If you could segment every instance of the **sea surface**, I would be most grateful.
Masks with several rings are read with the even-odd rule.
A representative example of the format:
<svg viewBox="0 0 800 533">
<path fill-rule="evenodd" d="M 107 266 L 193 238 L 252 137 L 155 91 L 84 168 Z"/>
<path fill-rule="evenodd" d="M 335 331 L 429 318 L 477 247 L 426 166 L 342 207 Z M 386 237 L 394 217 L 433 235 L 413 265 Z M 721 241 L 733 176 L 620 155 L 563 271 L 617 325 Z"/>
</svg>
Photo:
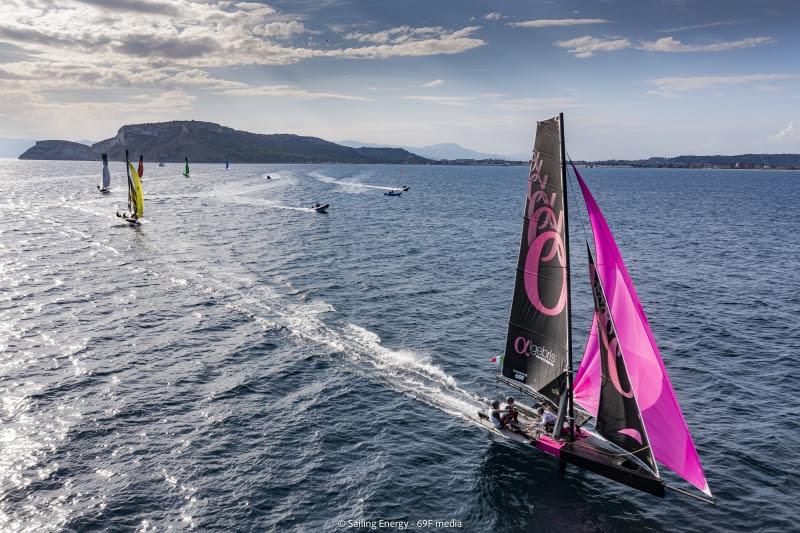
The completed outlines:
<svg viewBox="0 0 800 533">
<path fill-rule="evenodd" d="M 96 191 L 100 162 L 0 161 L 0 529 L 11 531 L 96 530 L 367 531 L 383 520 L 409 521 L 415 530 L 466 531 L 797 531 L 800 514 L 800 400 L 800 172 L 586 168 L 585 177 L 614 231 L 658 341 L 717 503 L 712 506 L 672 493 L 659 500 L 493 436 L 468 419 L 485 398 L 500 398 L 510 392 L 495 382 L 496 368 L 489 360 L 503 349 L 520 233 L 527 169 L 523 167 L 288 165 L 193 165 L 190 179 L 181 176 L 182 164 L 146 165 L 144 224 L 133 229 L 113 215 L 127 203 L 124 165 L 112 162 L 113 193 L 104 197 Z M 576 358 L 580 358 L 592 311 L 577 194 L 570 197 Z M 308 209 L 314 201 L 332 204 L 327 216 Z M 411 186 L 401 197 L 384 197 L 385 188 Z"/>
</svg>

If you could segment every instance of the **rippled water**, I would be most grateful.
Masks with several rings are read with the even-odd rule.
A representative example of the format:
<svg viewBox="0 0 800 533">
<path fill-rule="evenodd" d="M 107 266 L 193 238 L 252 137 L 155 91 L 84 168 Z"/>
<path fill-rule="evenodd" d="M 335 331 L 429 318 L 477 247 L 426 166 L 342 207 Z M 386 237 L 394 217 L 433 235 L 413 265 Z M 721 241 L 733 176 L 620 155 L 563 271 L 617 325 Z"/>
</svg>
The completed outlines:
<svg viewBox="0 0 800 533">
<path fill-rule="evenodd" d="M 0 529 L 35 531 L 100 528 L 336 531 L 339 520 L 458 520 L 467 531 L 763 530 L 786 531 L 797 527 L 800 459 L 797 388 L 800 327 L 800 176 L 787 172 L 586 169 L 586 178 L 614 230 L 650 319 L 718 503 L 713 507 L 671 494 L 661 501 L 569 466 L 563 473 L 554 459 L 492 437 L 465 419 L 483 397 L 505 394 L 488 359 L 503 349 L 526 178 L 526 168 L 260 165 L 194 165 L 192 179 L 181 178 L 179 164 L 145 169 L 146 221 L 138 229 L 119 224 L 113 213 L 125 206 L 124 167 L 112 163 L 115 191 L 104 198 L 95 189 L 100 163 L 0 161 Z M 585 337 L 591 311 L 584 253 L 573 253 L 576 340 Z M 383 197 L 380 187 L 412 186 L 400 198 Z M 316 200 L 332 203 L 328 216 L 307 209 Z M 573 214 L 572 237 L 580 251 L 581 227 Z"/>
</svg>

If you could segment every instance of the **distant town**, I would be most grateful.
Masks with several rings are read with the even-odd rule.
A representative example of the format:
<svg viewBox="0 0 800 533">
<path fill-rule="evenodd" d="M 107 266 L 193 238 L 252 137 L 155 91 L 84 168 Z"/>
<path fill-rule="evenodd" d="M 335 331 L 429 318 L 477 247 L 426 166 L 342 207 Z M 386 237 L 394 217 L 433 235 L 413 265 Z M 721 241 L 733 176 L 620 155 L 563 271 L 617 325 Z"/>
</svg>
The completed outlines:
<svg viewBox="0 0 800 533">
<path fill-rule="evenodd" d="M 583 161 L 575 163 L 588 167 L 601 166 L 651 168 L 689 168 L 700 169 L 704 168 L 719 169 L 752 169 L 775 170 L 800 170 L 800 154 L 742 154 L 740 155 L 730 155 L 692 156 L 686 155 L 669 158 L 657 157 L 640 160 L 623 160 L 617 159 L 598 161 Z"/>
</svg>

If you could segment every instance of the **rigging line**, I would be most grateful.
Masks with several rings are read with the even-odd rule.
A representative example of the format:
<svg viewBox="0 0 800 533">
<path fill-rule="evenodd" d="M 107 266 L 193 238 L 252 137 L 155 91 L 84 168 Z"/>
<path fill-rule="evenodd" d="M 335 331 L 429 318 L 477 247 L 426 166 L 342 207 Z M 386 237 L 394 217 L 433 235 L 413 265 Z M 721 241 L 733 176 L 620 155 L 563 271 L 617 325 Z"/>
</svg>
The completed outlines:
<svg viewBox="0 0 800 533">
<path fill-rule="evenodd" d="M 573 181 L 570 174 L 569 169 L 567 173 L 569 178 L 568 181 L 570 188 L 574 201 L 574 205 L 582 205 L 577 202 L 577 198 L 575 192 L 575 187 L 572 182 Z M 586 244 L 589 245 L 588 237 L 586 231 L 582 216 L 581 209 L 578 209 L 579 218 L 582 230 Z M 567 151 L 567 155 L 571 166 L 574 164 L 568 152 Z"/>
</svg>

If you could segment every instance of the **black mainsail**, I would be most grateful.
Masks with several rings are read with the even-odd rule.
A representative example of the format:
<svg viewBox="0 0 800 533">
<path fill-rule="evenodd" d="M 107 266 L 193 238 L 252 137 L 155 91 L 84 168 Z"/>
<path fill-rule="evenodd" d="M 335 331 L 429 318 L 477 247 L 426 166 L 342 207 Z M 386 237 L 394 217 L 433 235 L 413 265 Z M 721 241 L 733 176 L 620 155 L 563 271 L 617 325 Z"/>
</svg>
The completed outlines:
<svg viewBox="0 0 800 533">
<path fill-rule="evenodd" d="M 537 397 L 545 396 L 555 408 L 567 385 L 567 373 L 569 366 L 570 325 L 567 232 L 566 227 L 564 164 L 562 148 L 562 121 L 556 117 L 538 123 L 529 176 L 515 286 L 500 380 Z"/>
</svg>

